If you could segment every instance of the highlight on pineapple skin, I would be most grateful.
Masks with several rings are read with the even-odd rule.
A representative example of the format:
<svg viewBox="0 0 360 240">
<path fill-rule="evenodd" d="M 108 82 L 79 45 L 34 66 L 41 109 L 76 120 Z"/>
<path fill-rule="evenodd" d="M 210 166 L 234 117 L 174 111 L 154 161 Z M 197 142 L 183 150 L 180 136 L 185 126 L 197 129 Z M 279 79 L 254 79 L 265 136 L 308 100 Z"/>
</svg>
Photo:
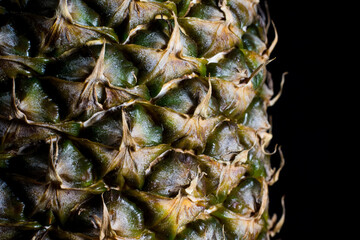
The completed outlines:
<svg viewBox="0 0 360 240">
<path fill-rule="evenodd" d="M 278 170 L 272 168 L 267 148 L 272 137 L 266 109 L 274 103 L 271 79 L 265 68 L 277 38 L 272 43 L 267 40 L 269 21 L 259 6 L 259 0 L 63 0 L 0 0 L 0 239 L 64 240 L 119 239 L 160 240 L 235 239 L 262 240 L 269 239 L 280 230 L 283 218 L 277 223 L 269 214 L 268 186 L 276 181 L 283 163 Z"/>
</svg>

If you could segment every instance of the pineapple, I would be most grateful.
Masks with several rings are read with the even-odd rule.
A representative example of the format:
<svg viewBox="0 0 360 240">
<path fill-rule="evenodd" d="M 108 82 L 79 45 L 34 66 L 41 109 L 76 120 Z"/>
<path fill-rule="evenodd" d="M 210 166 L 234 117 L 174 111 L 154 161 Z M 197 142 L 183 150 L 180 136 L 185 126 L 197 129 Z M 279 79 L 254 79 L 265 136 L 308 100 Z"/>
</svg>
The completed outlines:
<svg viewBox="0 0 360 240">
<path fill-rule="evenodd" d="M 270 154 L 266 150 L 271 138 L 270 125 L 267 119 L 267 107 L 273 103 L 271 81 L 265 67 L 275 43 L 269 45 L 267 38 L 268 25 L 260 9 L 258 0 L 143 0 L 0 0 L 0 240 L 16 239 L 51 240 L 124 239 L 128 240 L 173 239 L 180 240 L 213 239 L 268 239 L 280 228 L 268 214 L 268 186 L 277 181 L 278 171 L 270 167 Z"/>
</svg>

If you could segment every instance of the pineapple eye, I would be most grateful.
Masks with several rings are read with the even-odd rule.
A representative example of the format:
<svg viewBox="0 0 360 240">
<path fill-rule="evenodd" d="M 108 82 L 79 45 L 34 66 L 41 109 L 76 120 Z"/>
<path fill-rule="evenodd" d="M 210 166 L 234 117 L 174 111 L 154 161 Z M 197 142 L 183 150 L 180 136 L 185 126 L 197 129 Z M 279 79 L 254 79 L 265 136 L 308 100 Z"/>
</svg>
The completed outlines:
<svg viewBox="0 0 360 240">
<path fill-rule="evenodd" d="M 243 215 L 248 215 L 250 216 L 258 210 L 259 206 L 261 190 L 261 184 L 255 179 L 251 179 L 249 178 L 242 182 L 235 188 L 231 192 L 224 203 L 225 207 L 233 211 Z"/>
<path fill-rule="evenodd" d="M 197 170 L 197 166 L 196 161 L 189 156 L 184 155 L 175 153 L 172 153 L 167 155 L 164 159 L 153 168 L 151 174 L 147 178 L 145 182 L 144 190 L 148 192 L 155 193 L 163 196 L 174 197 L 183 189 L 188 187 L 193 179 L 196 177 Z"/>
</svg>

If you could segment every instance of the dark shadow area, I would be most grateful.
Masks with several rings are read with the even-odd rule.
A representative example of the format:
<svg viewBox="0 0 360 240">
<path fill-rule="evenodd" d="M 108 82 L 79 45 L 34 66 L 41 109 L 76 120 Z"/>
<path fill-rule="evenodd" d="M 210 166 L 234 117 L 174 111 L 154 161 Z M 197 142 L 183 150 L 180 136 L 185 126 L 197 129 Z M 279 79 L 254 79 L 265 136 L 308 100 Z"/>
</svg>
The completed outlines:
<svg viewBox="0 0 360 240">
<path fill-rule="evenodd" d="M 281 145 L 286 160 L 286 164 L 277 183 L 270 190 L 270 211 L 281 215 L 282 211 L 280 200 L 281 196 L 285 195 L 286 209 L 286 220 L 282 230 L 274 239 L 293 240 L 331 239 L 345 239 L 335 237 L 334 233 L 339 230 L 334 214 L 335 206 L 332 202 L 337 198 L 334 183 L 337 174 L 335 169 L 336 153 L 339 149 L 335 135 L 339 129 L 338 120 L 334 110 L 339 106 L 339 92 L 336 88 L 338 69 L 334 66 L 336 52 L 329 47 L 335 43 L 329 37 L 334 25 L 331 11 L 326 11 L 319 1 L 304 1 L 268 0 L 271 17 L 279 34 L 279 41 L 271 57 L 277 58 L 267 66 L 272 75 L 274 81 L 275 95 L 279 90 L 282 74 L 288 72 L 281 98 L 269 111 L 272 121 L 274 137 L 272 143 Z M 279 154 L 272 157 L 274 166 L 279 166 Z M 270 30 L 269 42 L 273 39 L 274 31 Z"/>
</svg>

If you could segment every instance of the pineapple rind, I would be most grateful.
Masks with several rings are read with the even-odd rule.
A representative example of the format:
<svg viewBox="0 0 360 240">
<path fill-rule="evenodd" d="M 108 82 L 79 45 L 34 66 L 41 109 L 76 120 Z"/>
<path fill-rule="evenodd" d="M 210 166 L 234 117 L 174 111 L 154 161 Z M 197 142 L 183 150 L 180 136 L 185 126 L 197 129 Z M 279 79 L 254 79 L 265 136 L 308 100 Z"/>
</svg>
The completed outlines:
<svg viewBox="0 0 360 240">
<path fill-rule="evenodd" d="M 50 0 L 0 1 L 0 239 L 169 239 L 270 239 L 272 223 L 268 218 L 268 185 L 274 183 L 275 170 L 271 168 L 269 153 L 265 151 L 271 138 L 267 112 L 272 92 L 266 69 L 272 47 L 267 44 L 267 28 L 258 10 L 259 0 L 196 1 L 76 0 Z"/>
</svg>

